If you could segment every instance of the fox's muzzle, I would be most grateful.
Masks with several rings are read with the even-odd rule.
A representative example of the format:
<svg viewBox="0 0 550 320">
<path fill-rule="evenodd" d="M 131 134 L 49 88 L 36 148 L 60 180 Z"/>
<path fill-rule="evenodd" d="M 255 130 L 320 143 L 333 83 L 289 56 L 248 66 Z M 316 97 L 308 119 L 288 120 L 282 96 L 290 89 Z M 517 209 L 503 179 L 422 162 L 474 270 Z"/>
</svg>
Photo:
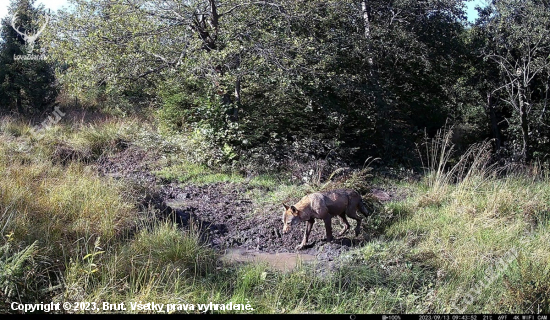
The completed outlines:
<svg viewBox="0 0 550 320">
<path fill-rule="evenodd" d="M 301 220 L 300 217 L 296 216 L 291 217 L 289 222 L 287 216 L 285 220 L 283 220 L 283 234 L 284 234 L 288 233 L 291 229 L 291 226 L 298 224 Z"/>
<path fill-rule="evenodd" d="M 285 234 L 289 232 L 291 228 L 291 225 L 289 223 L 285 223 L 283 227 L 283 234 Z"/>
</svg>

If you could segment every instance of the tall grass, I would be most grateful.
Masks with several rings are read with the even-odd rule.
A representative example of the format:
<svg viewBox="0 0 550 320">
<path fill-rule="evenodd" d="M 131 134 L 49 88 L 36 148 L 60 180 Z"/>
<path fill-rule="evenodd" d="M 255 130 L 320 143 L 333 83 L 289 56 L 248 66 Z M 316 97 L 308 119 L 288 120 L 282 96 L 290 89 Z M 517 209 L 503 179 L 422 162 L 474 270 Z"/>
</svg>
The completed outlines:
<svg viewBox="0 0 550 320">
<path fill-rule="evenodd" d="M 488 177 L 497 175 L 496 168 L 490 162 L 491 155 L 490 152 L 491 146 L 488 141 L 472 145 L 465 153 L 460 156 L 458 160 L 454 160 L 454 144 L 451 142 L 453 133 L 452 128 L 445 128 L 438 131 L 435 137 L 432 140 L 427 138 L 423 144 L 424 148 L 424 156 L 419 147 L 419 154 L 424 166 L 425 177 L 425 181 L 428 191 L 422 200 L 427 203 L 433 203 L 437 204 L 444 199 L 445 196 L 449 194 L 449 187 L 457 185 L 460 191 L 461 189 L 474 187 Z"/>
<path fill-rule="evenodd" d="M 71 261 L 67 267 L 66 278 L 66 288 L 62 295 L 62 299 L 69 301 L 109 301 L 113 303 L 124 303 L 128 306 L 133 302 L 182 303 L 181 299 L 187 297 L 196 278 L 203 276 L 215 270 L 217 255 L 213 250 L 204 245 L 197 228 L 192 224 L 190 228 L 184 231 L 180 230 L 174 224 L 166 222 L 159 222 L 142 229 L 132 238 L 111 248 L 112 252 L 103 251 L 97 242 L 92 246 L 88 246 L 87 254 Z"/>
<path fill-rule="evenodd" d="M 550 186 L 548 172 L 538 167 L 512 170 L 505 175 L 489 164 L 489 144 L 475 145 L 459 159 L 454 160 L 450 132 L 442 132 L 424 145 L 425 180 L 400 182 L 399 186 L 408 190 L 408 198 L 381 206 L 369 221 L 367 242 L 334 259 L 331 265 L 303 265 L 288 273 L 274 271 L 264 264 L 236 265 L 221 263 L 218 252 L 207 246 L 195 225 L 183 230 L 171 223 L 156 221 L 154 208 L 140 213 L 129 183 L 98 175 L 93 163 L 103 155 L 122 151 L 125 143 L 154 144 L 161 140 L 152 132 L 142 132 L 133 121 L 119 120 L 72 126 L 60 122 L 39 141 L 32 140 L 28 124 L 6 120 L 0 124 L 0 270 L 0 282 L 3 300 L 114 303 L 146 302 L 165 303 L 250 303 L 257 313 L 438 313 L 457 312 L 453 307 L 473 290 L 478 292 L 464 310 L 471 313 L 523 313 L 550 312 L 550 254 L 547 247 L 550 240 Z M 354 171 L 338 170 L 326 181 L 316 171 L 308 184 L 289 183 L 282 174 L 251 177 L 220 175 L 203 166 L 184 160 L 173 160 L 182 149 L 158 148 L 165 157 L 166 167 L 155 174 L 186 183 L 205 183 L 228 181 L 243 186 L 258 207 L 269 208 L 308 192 L 343 187 L 361 188 L 372 183 L 370 167 Z M 519 254 L 488 282 L 487 276 L 512 249 Z M 54 161 L 61 145 L 86 158 L 73 157 L 64 162 Z M 268 219 L 272 212 L 259 210 Z"/>
<path fill-rule="evenodd" d="M 454 149 L 454 145 L 450 142 L 453 134 L 452 129 L 446 130 L 439 130 L 433 139 L 426 139 L 424 143 L 425 151 L 425 155 L 422 155 L 419 148 L 420 157 L 423 163 L 425 169 L 426 183 L 433 192 L 445 192 L 445 188 L 452 182 L 452 177 L 455 169 L 448 170 L 447 166 L 452 158 Z"/>
<path fill-rule="evenodd" d="M 3 228 L 13 232 L 16 238 L 30 243 L 38 239 L 41 243 L 55 244 L 59 249 L 71 247 L 73 241 L 83 236 L 98 235 L 105 239 L 110 239 L 118 235 L 131 225 L 136 218 L 134 205 L 129 202 L 121 192 L 128 191 L 120 182 L 109 179 L 101 178 L 90 169 L 76 163 L 65 167 L 55 166 L 47 163 L 26 165 L 17 163 L 7 163 L 0 160 L 0 167 L 4 167 L 0 172 L 0 211 L 12 213 L 12 217 Z"/>
<path fill-rule="evenodd" d="M 454 301 L 469 293 L 471 289 L 479 290 L 479 283 L 486 283 L 487 274 L 508 251 L 517 250 L 519 257 L 503 270 L 492 283 L 485 287 L 472 303 L 465 306 L 467 312 L 537 312 L 549 310 L 550 292 L 545 284 L 550 280 L 548 265 L 550 255 L 545 251 L 547 235 L 549 230 L 548 217 L 550 206 L 550 189 L 547 176 L 520 169 L 500 178 L 498 169 L 489 165 L 489 147 L 487 143 L 473 146 L 454 164 L 450 163 L 452 147 L 448 133 L 438 135 L 430 145 L 438 150 L 428 152 L 431 157 L 424 190 L 420 185 L 417 201 L 413 203 L 415 213 L 393 225 L 387 230 L 387 235 L 415 244 L 415 250 L 436 256 L 433 266 L 446 276 L 440 286 L 439 302 L 435 306 L 435 312 L 450 312 Z M 527 277 L 527 269 L 534 270 Z"/>
</svg>

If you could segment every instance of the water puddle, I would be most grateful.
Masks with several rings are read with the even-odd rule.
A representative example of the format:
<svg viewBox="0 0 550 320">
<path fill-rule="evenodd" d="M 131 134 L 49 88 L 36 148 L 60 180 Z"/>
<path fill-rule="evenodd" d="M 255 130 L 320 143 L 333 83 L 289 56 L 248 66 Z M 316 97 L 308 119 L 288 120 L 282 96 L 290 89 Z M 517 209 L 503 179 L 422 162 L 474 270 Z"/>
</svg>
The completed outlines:
<svg viewBox="0 0 550 320">
<path fill-rule="evenodd" d="M 254 251 L 236 248 L 231 248 L 226 250 L 226 251 L 222 258 L 222 261 L 227 262 L 260 262 L 267 263 L 272 268 L 281 271 L 289 271 L 295 268 L 300 263 L 306 263 L 317 260 L 315 256 L 308 254 L 286 253 L 270 253 Z"/>
<path fill-rule="evenodd" d="M 195 202 L 187 199 L 171 199 L 165 201 L 165 204 L 173 209 L 176 209 L 188 207 L 189 205 L 194 203 Z"/>
</svg>

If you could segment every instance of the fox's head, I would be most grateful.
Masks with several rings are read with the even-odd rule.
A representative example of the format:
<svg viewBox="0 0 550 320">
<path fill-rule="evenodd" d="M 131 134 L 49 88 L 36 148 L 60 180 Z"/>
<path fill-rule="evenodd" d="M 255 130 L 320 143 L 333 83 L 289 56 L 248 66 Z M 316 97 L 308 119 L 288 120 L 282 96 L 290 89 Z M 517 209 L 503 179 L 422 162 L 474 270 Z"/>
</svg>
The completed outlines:
<svg viewBox="0 0 550 320">
<path fill-rule="evenodd" d="M 285 204 L 282 205 L 286 208 L 285 209 L 282 219 L 283 223 L 283 233 L 285 234 L 289 232 L 291 228 L 291 226 L 301 222 L 301 219 L 299 215 L 300 211 L 294 206 L 289 206 Z"/>
</svg>

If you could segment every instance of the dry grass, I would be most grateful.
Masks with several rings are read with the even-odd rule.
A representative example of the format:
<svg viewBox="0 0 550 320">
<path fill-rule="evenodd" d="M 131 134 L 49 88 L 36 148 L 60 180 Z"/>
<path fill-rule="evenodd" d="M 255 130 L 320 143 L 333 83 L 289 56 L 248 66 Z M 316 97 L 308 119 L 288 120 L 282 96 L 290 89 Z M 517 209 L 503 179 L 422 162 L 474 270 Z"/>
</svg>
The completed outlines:
<svg viewBox="0 0 550 320">
<path fill-rule="evenodd" d="M 37 239 L 42 244 L 54 245 L 56 254 L 62 255 L 61 249 L 69 251 L 76 239 L 95 235 L 107 240 L 120 236 L 133 225 L 136 218 L 136 208 L 124 194 L 131 191 L 120 182 L 99 176 L 91 168 L 78 163 L 72 163 L 66 166 L 55 165 L 49 162 L 23 162 L 0 152 L 0 212 L 11 217 L 4 226 L 5 231 L 13 231 L 15 238 L 31 243 Z"/>
<path fill-rule="evenodd" d="M 203 244 L 196 229 L 181 230 L 169 223 L 152 223 L 155 211 L 138 212 L 131 187 L 125 182 L 98 176 L 92 164 L 103 155 L 120 151 L 126 142 L 157 148 L 168 155 L 166 159 L 185 151 L 185 143 L 165 142 L 148 128 L 141 128 L 135 120 L 104 120 L 91 124 L 56 124 L 39 140 L 33 139 L 29 124 L 8 119 L 0 122 L 0 232 L 0 248 L 10 255 L 0 255 L 0 263 L 23 268 L 42 255 L 51 269 L 32 269 L 39 277 L 24 273 L 4 286 L 11 289 L 24 278 L 36 284 L 25 286 L 41 293 L 41 300 L 126 303 L 141 301 L 163 303 L 251 303 L 256 312 L 275 313 L 309 312 L 328 313 L 439 313 L 456 312 L 453 305 L 474 289 L 480 292 L 464 310 L 471 313 L 530 313 L 550 311 L 550 254 L 548 250 L 550 222 L 550 177 L 540 166 L 515 170 L 499 178 L 499 172 L 488 164 L 488 144 L 476 145 L 461 158 L 451 164 L 453 148 L 447 133 L 440 133 L 436 142 L 428 141 L 426 178 L 420 182 L 402 182 L 401 186 L 409 190 L 409 198 L 380 207 L 368 223 L 371 240 L 340 258 L 341 266 L 330 272 L 319 273 L 319 268 L 302 267 L 288 274 L 271 271 L 265 265 L 231 266 L 221 265 L 214 251 Z M 299 184 L 284 180 L 281 176 L 229 177 L 236 183 L 246 183 L 250 187 L 249 194 L 258 204 L 273 205 L 310 191 L 346 187 L 360 189 L 369 187 L 371 170 L 368 164 L 361 170 L 337 170 L 323 182 L 320 168 L 313 172 L 307 183 Z M 169 166 L 165 173 L 193 181 L 205 173 L 201 166 Z M 488 283 L 487 275 L 511 249 L 519 254 Z M 77 155 L 57 162 L 56 152 L 62 146 Z M 52 278 L 50 283 L 59 287 L 46 288 L 44 275 L 57 273 L 60 280 Z M 25 256 L 16 263 L 11 257 Z"/>
</svg>

